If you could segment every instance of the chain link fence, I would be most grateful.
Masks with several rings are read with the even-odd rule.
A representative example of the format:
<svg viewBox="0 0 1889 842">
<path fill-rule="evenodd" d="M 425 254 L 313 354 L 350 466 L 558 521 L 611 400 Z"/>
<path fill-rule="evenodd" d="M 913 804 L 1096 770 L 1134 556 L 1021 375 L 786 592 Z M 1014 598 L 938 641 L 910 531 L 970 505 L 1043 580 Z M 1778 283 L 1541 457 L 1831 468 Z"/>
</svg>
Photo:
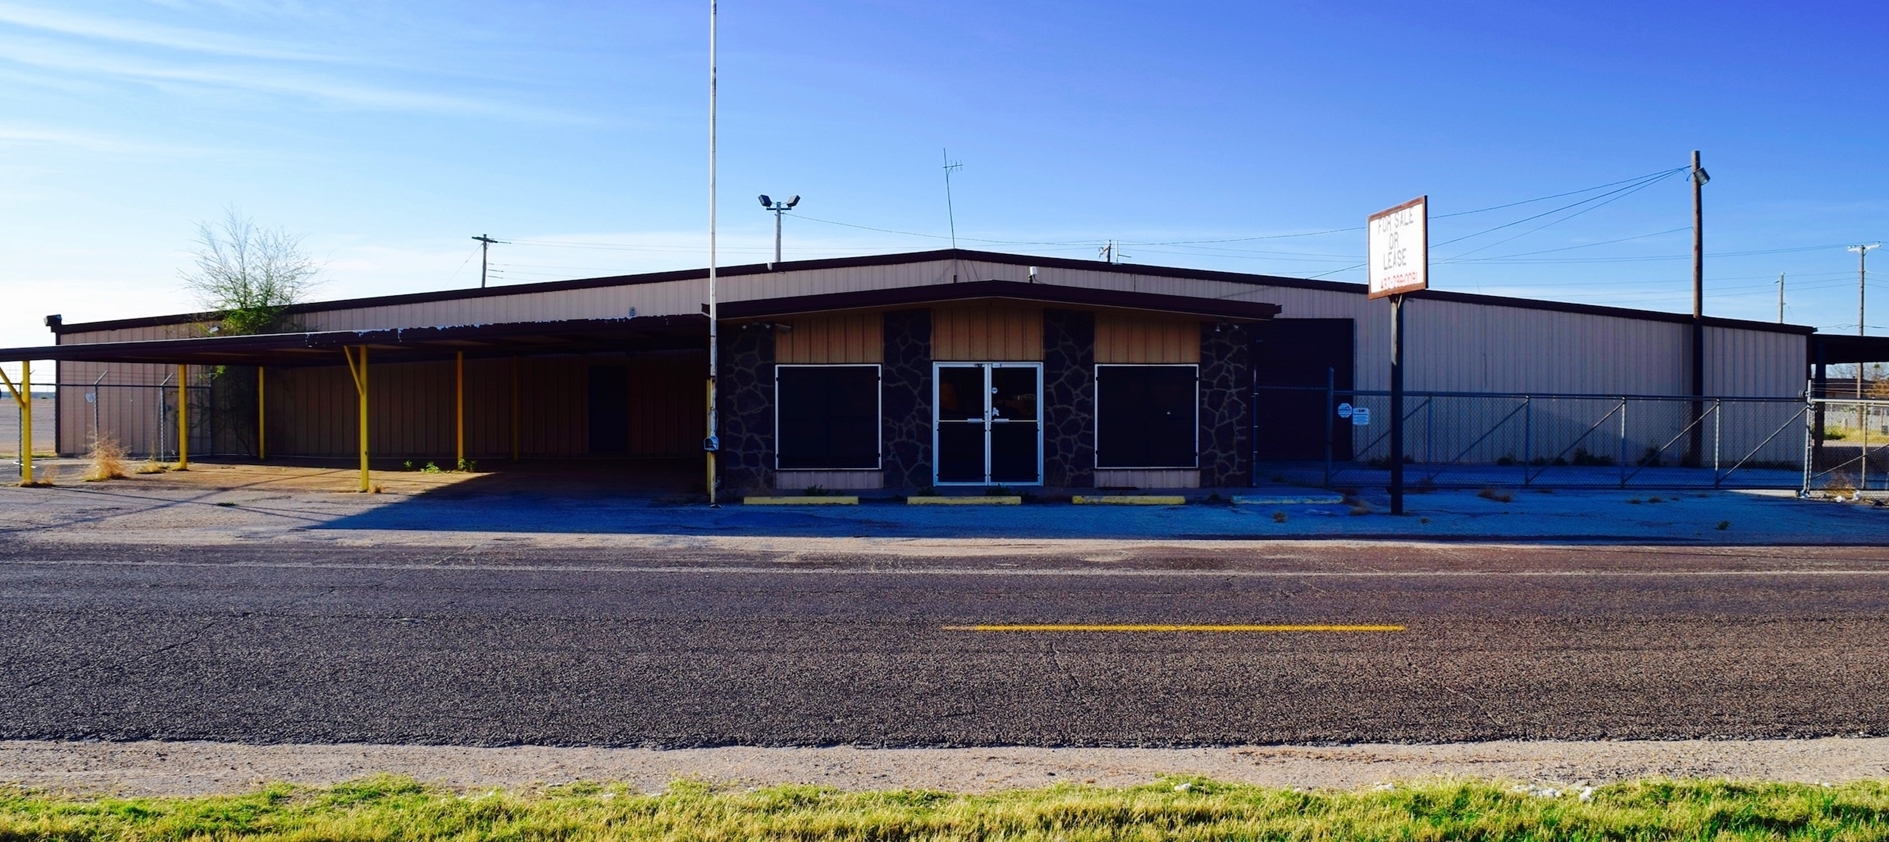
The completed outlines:
<svg viewBox="0 0 1889 842">
<path fill-rule="evenodd" d="M 1752 398 L 1628 395 L 1405 392 L 1405 479 L 1413 487 L 1533 486 L 1575 488 L 1804 488 L 1812 408 L 1802 398 Z M 1388 484 L 1390 413 L 1389 392 L 1364 390 L 1257 388 L 1256 443 L 1272 436 L 1306 442 L 1306 424 L 1320 427 L 1322 453 L 1310 454 L 1300 447 L 1297 459 L 1256 462 L 1255 477 L 1331 487 L 1380 486 Z M 1267 412 L 1268 404 L 1301 408 L 1289 414 Z M 1311 418 L 1307 405 L 1323 406 L 1323 418 Z"/>
<path fill-rule="evenodd" d="M 1804 486 L 1805 490 L 1822 490 L 1841 495 L 1861 491 L 1880 492 L 1889 490 L 1889 399 L 1846 400 L 1814 398 L 1811 402 L 1808 442 L 1806 446 Z"/>
<path fill-rule="evenodd" d="M 173 383 L 143 384 L 34 383 L 33 422 L 33 448 L 36 457 L 85 455 L 100 438 L 117 443 L 130 457 L 169 461 L 177 459 L 177 414 L 178 391 Z M 193 456 L 225 456 L 250 455 L 246 437 L 232 434 L 229 412 L 221 410 L 212 386 L 194 384 L 183 389 L 187 403 L 188 443 Z M 13 475 L 18 476 L 23 433 L 21 409 L 10 399 L 0 411 L 0 457 L 13 464 Z"/>
</svg>

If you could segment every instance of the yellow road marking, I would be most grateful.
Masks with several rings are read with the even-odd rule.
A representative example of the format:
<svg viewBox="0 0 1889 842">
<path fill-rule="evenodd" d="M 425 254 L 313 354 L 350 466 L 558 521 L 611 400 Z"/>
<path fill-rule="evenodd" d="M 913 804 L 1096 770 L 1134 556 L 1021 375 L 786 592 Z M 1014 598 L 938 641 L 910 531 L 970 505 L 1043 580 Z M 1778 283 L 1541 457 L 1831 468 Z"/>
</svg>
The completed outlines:
<svg viewBox="0 0 1889 842">
<path fill-rule="evenodd" d="M 943 626 L 948 631 L 999 632 L 1201 632 L 1224 633 L 1381 633 L 1405 631 L 1404 625 L 1276 624 L 981 624 L 964 626 Z"/>
</svg>

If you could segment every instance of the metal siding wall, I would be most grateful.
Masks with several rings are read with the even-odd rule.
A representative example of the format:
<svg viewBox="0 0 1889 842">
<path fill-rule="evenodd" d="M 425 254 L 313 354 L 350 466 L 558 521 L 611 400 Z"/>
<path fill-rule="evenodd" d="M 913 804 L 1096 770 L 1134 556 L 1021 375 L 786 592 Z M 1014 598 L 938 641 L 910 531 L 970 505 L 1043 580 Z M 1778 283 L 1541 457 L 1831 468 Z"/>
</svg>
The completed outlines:
<svg viewBox="0 0 1889 842">
<path fill-rule="evenodd" d="M 486 459 L 509 457 L 511 450 L 512 359 L 508 358 L 483 358 L 465 360 L 465 432 L 467 458 Z"/>
<path fill-rule="evenodd" d="M 701 454 L 701 438 L 706 425 L 705 385 L 707 364 L 705 350 L 637 355 L 629 358 L 630 420 L 629 455 L 648 457 L 690 456 Z"/>
<path fill-rule="evenodd" d="M 1808 376 L 1807 344 L 1804 337 L 1798 335 L 1710 327 L 1706 330 L 1707 364 L 1707 394 L 1773 397 L 1796 396 L 1803 394 Z"/>
<path fill-rule="evenodd" d="M 358 453 L 356 398 L 351 376 L 345 366 L 273 369 L 267 380 L 268 428 L 271 453 L 287 456 L 346 456 Z"/>
<path fill-rule="evenodd" d="M 558 456 L 581 455 L 588 452 L 588 365 L 585 358 L 576 356 L 521 358 L 522 450 L 524 456 Z"/>
<path fill-rule="evenodd" d="M 1677 394 L 1689 391 L 1688 326 L 1678 323 L 1481 304 L 1411 299 L 1406 320 L 1409 388 L 1433 390 Z M 315 311 L 300 316 L 308 330 L 358 329 L 607 317 L 694 314 L 707 295 L 701 279 L 410 304 Z M 1356 323 L 1355 384 L 1362 390 L 1388 387 L 1389 303 L 1369 300 L 1359 291 L 1316 290 L 1041 266 L 1036 283 L 1279 304 L 1284 318 L 1350 318 Z M 1028 267 L 972 260 L 939 260 L 913 264 L 788 271 L 723 278 L 719 292 L 725 302 L 990 280 L 1028 281 Z M 308 371 L 271 370 L 271 450 L 285 454 L 298 451 L 343 455 L 353 453 L 352 390 L 343 366 Z M 1801 391 L 1805 353 L 1802 335 L 1709 327 L 1708 392 L 1739 395 L 1790 396 Z M 941 307 L 936 310 L 934 357 L 939 359 L 1038 360 L 1042 357 L 1040 307 L 986 304 L 980 317 L 976 308 Z M 583 363 L 526 360 L 525 451 L 534 454 L 573 454 L 587 450 Z M 492 455 L 510 453 L 510 363 L 498 360 L 468 362 L 468 451 Z M 109 382 L 161 382 L 171 367 L 67 363 L 58 372 L 63 383 L 85 383 L 110 368 Z M 436 447 L 441 440 L 435 408 L 388 420 L 391 440 L 415 449 Z M 198 334 L 199 325 L 162 325 L 66 334 L 63 343 L 172 338 Z M 60 446 L 70 453 L 87 433 L 83 390 L 60 390 Z M 338 421 L 314 429 L 290 407 L 306 407 Z M 784 342 L 785 353 L 817 360 L 821 353 L 793 348 L 799 339 Z M 827 353 L 873 361 L 869 354 L 828 348 Z M 1098 352 L 1110 347 L 1098 325 Z M 446 405 L 450 414 L 450 378 L 446 379 Z M 143 444 L 128 430 L 122 438 Z"/>
<path fill-rule="evenodd" d="M 1198 363 L 1200 359 L 1200 323 L 1198 319 L 1169 317 L 1119 311 L 1098 311 L 1095 317 L 1095 362 L 1100 363 L 1133 364 L 1178 363 Z"/>
<path fill-rule="evenodd" d="M 452 361 L 374 364 L 370 352 L 369 385 L 369 453 L 374 456 L 448 458 L 454 453 L 454 374 Z"/>
<path fill-rule="evenodd" d="M 1044 355 L 1042 309 L 998 302 L 965 306 L 941 307 L 933 309 L 933 359 L 949 361 L 1041 361 Z"/>
<path fill-rule="evenodd" d="M 790 321 L 791 330 L 776 333 L 776 362 L 792 364 L 878 363 L 883 361 L 883 313 L 876 311 L 797 317 Z"/>
</svg>

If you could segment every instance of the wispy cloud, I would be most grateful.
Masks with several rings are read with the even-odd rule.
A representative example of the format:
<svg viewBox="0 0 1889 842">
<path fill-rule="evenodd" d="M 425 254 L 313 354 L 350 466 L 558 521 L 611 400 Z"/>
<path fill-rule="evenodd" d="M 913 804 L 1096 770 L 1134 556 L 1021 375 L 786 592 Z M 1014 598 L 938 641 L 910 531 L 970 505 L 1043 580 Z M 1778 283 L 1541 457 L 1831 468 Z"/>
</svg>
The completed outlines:
<svg viewBox="0 0 1889 842">
<path fill-rule="evenodd" d="M 580 116 L 543 107 L 509 102 L 485 89 L 477 96 L 456 96 L 450 84 L 428 84 L 421 78 L 435 73 L 402 69 L 399 63 L 368 56 L 311 50 L 254 33 L 238 34 L 138 20 L 101 18 L 0 0 L 0 61 L 49 72 L 37 82 L 68 85 L 73 78 L 132 81 L 176 88 L 207 87 L 309 99 L 344 108 L 495 117 L 520 121 L 566 123 L 589 121 Z M 186 10 L 200 15 L 243 13 L 273 17 L 305 17 L 304 11 L 235 0 L 233 9 L 204 10 L 200 2 Z M 399 79 L 392 84 L 372 77 L 391 74 Z"/>
<path fill-rule="evenodd" d="M 240 37 L 143 21 L 133 22 L 102 19 L 0 2 L 0 22 L 25 28 L 85 38 L 160 47 L 189 52 L 238 57 L 334 63 L 351 61 L 339 56 L 315 53 L 271 45 L 249 36 Z"/>
<path fill-rule="evenodd" d="M 0 146 L 49 145 L 97 152 L 170 157 L 191 157 L 228 154 L 227 150 L 218 150 L 210 148 L 156 144 L 146 141 L 75 131 L 0 124 Z"/>
<path fill-rule="evenodd" d="M 153 62 L 69 44 L 0 35 L 0 59 L 67 75 L 89 75 L 156 84 L 192 85 L 307 98 L 342 106 L 380 110 L 413 111 L 500 117 L 511 119 L 568 122 L 577 118 L 552 110 L 488 100 L 429 93 L 339 80 L 324 74 L 301 71 L 291 66 Z"/>
</svg>

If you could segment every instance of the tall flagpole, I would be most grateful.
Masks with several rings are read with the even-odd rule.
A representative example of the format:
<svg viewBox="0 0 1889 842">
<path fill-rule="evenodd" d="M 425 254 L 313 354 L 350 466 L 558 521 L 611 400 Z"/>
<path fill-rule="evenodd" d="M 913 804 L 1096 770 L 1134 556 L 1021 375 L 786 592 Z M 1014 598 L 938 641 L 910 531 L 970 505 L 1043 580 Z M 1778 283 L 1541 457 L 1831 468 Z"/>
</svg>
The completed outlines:
<svg viewBox="0 0 1889 842">
<path fill-rule="evenodd" d="M 717 507 L 716 470 L 716 457 L 718 449 L 716 392 L 718 369 L 718 330 L 716 226 L 716 36 L 717 0 L 709 0 L 710 21 L 709 62 L 709 221 L 708 315 L 709 319 L 708 376 L 706 386 L 706 436 L 704 442 L 706 461 L 706 487 L 710 507 Z"/>
</svg>

